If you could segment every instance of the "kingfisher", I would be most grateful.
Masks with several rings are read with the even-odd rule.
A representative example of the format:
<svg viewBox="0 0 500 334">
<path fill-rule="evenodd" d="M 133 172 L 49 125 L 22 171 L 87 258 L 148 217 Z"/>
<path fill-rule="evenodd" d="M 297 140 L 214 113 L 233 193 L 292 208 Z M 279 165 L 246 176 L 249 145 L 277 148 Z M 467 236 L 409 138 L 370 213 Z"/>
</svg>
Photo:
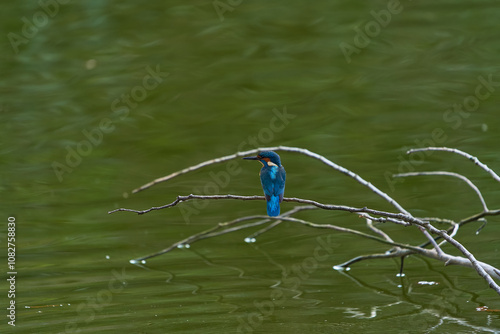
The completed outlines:
<svg viewBox="0 0 500 334">
<path fill-rule="evenodd" d="M 280 212 L 280 203 L 282 202 L 285 188 L 286 173 L 284 168 L 281 164 L 281 161 L 279 155 L 272 151 L 262 151 L 257 156 L 249 157 L 245 157 L 242 159 L 251 160 L 258 160 L 263 165 L 259 173 L 267 204 L 267 214 L 270 216 L 279 216 Z"/>
</svg>

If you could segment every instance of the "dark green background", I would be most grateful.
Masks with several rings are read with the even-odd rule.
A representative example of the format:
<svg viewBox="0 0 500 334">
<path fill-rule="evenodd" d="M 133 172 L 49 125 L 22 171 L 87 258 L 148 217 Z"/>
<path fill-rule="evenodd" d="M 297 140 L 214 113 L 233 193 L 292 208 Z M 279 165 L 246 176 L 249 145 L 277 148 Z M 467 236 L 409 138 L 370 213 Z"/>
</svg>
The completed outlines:
<svg viewBox="0 0 500 334">
<path fill-rule="evenodd" d="M 179 207 L 139 216 L 125 213 L 106 215 L 109 210 L 120 207 L 143 209 L 173 201 L 178 194 L 198 193 L 227 165 L 215 165 L 131 196 L 131 190 L 151 180 L 206 160 L 259 146 L 287 145 L 308 148 L 357 173 L 393 197 L 415 215 L 459 219 L 481 211 L 480 203 L 472 190 L 459 180 L 440 176 L 394 181 L 391 174 L 414 170 L 447 170 L 465 174 L 478 184 L 492 210 L 500 198 L 500 187 L 487 174 L 462 157 L 438 152 L 409 164 L 406 149 L 429 145 L 455 147 L 473 154 L 494 169 L 500 170 L 498 150 L 500 85 L 498 23 L 500 9 L 496 1 L 403 1 L 397 6 L 388 1 L 220 1 L 231 5 L 220 17 L 211 1 L 96 1 L 34 2 L 26 1 L 1 4 L 0 100 L 1 200 L 4 236 L 9 215 L 17 221 L 17 318 L 15 329 L 0 323 L 1 332 L 30 333 L 62 333 L 78 330 L 82 333 L 229 333 L 239 331 L 261 333 L 345 333 L 354 332 L 421 333 L 436 326 L 434 332 L 478 333 L 499 330 L 500 322 L 496 313 L 476 312 L 478 305 L 500 310 L 499 298 L 473 270 L 413 257 L 406 261 L 406 278 L 396 278 L 399 263 L 389 259 L 355 264 L 347 277 L 331 268 L 357 255 L 388 250 L 386 246 L 352 236 L 285 223 L 247 245 L 242 240 L 254 231 L 245 231 L 206 240 L 149 261 L 144 269 L 127 263 L 130 259 L 151 253 L 219 222 L 265 212 L 264 202 L 213 201 L 186 222 Z M 286 196 L 314 199 L 326 203 L 392 210 L 388 204 L 351 179 L 301 155 L 283 152 L 280 156 L 287 171 Z M 498 218 L 491 218 L 482 233 L 476 236 L 477 223 L 462 229 L 457 238 L 480 259 L 499 267 Z M 238 161 L 239 171 L 219 194 L 261 195 L 257 163 Z M 316 252 L 320 238 L 329 238 L 333 252 L 301 278 L 299 286 L 286 285 L 286 278 Z M 302 219 L 366 230 L 362 220 L 351 214 L 318 211 L 299 214 Z M 470 112 L 458 114 L 452 106 L 472 102 L 481 77 L 495 82 L 489 96 Z M 418 243 L 424 239 L 416 229 L 389 225 L 383 228 L 400 241 Z M 155 88 L 141 91 L 149 67 L 166 73 Z M 360 45 L 357 31 L 371 28 L 369 45 Z M 292 117 L 286 125 L 272 119 L 285 108 Z M 127 94 L 138 97 L 126 111 L 121 97 Z M 340 46 L 354 46 L 360 46 L 347 60 Z M 54 165 L 67 167 L 59 179 L 54 171 Z M 79 158 L 67 158 L 68 151 L 80 149 Z M 374 16 L 382 17 L 384 27 L 375 22 Z M 421 285 L 419 281 L 431 281 L 439 285 Z M 388 6 L 399 11 L 387 16 Z M 7 285 L 3 282 L 1 295 L 6 296 Z M 93 145 L 84 133 L 93 133 Z M 459 254 L 448 245 L 446 251 Z M 294 206 L 284 203 L 283 211 Z M 9 300 L 2 298 L 3 310 Z"/>
</svg>

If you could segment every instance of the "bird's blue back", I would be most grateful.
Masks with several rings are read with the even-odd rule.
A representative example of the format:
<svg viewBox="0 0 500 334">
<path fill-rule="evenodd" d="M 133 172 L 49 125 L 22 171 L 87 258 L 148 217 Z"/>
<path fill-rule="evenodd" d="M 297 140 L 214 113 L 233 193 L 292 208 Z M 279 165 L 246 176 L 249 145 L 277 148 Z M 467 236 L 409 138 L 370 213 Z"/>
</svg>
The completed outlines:
<svg viewBox="0 0 500 334">
<path fill-rule="evenodd" d="M 280 213 L 280 203 L 282 202 L 284 193 L 285 186 L 286 174 L 285 170 L 283 166 L 271 165 L 266 164 L 262 168 L 260 172 L 260 176 L 261 182 L 263 188 L 267 203 L 267 212 L 269 216 L 278 216 Z"/>
<path fill-rule="evenodd" d="M 256 156 L 242 158 L 248 160 L 258 160 L 263 166 L 259 174 L 260 174 L 261 183 L 263 188 L 267 204 L 267 212 L 269 216 L 280 216 L 280 204 L 283 200 L 285 186 L 286 174 L 284 167 L 281 164 L 281 160 L 278 154 L 272 151 L 262 151 Z"/>
</svg>

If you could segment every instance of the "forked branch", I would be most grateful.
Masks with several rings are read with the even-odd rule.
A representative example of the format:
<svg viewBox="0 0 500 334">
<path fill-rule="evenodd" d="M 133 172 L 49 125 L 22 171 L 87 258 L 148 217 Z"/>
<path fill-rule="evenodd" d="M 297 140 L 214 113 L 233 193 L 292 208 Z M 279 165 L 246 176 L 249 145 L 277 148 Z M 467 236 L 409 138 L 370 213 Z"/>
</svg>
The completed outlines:
<svg viewBox="0 0 500 334">
<path fill-rule="evenodd" d="M 500 215 L 500 210 L 489 210 L 483 196 L 479 190 L 469 179 L 459 174 L 447 172 L 421 172 L 401 174 L 395 176 L 440 175 L 457 177 L 466 182 L 476 193 L 482 205 L 482 211 L 457 223 L 449 219 L 435 218 L 416 218 L 390 196 L 348 169 L 338 165 L 318 154 L 305 149 L 293 147 L 279 146 L 250 150 L 206 161 L 152 181 L 134 190 L 135 193 L 195 170 L 211 165 L 250 155 L 265 150 L 295 152 L 318 160 L 330 167 L 348 176 L 369 189 L 393 206 L 398 212 L 388 212 L 365 207 L 361 208 L 322 203 L 312 200 L 292 197 L 284 198 L 284 202 L 292 202 L 301 204 L 277 217 L 262 216 L 258 215 L 238 218 L 224 223 L 219 223 L 211 228 L 181 240 L 160 251 L 131 261 L 133 263 L 138 263 L 147 259 L 164 254 L 178 247 L 196 242 L 205 239 L 244 229 L 251 228 L 265 224 L 270 224 L 251 236 L 264 233 L 284 221 L 297 223 L 314 228 L 328 229 L 343 233 L 347 233 L 392 246 L 390 250 L 383 254 L 371 254 L 357 257 L 338 266 L 345 268 L 352 264 L 363 260 L 384 258 L 403 257 L 413 254 L 417 254 L 442 261 L 447 265 L 454 264 L 474 268 L 487 282 L 490 287 L 500 294 L 500 287 L 494 280 L 500 280 L 500 270 L 486 263 L 479 261 L 460 243 L 454 238 L 461 225 L 489 216 Z M 373 234 L 330 224 L 320 224 L 293 217 L 298 211 L 317 209 L 355 213 L 367 221 L 367 227 Z M 417 246 L 397 242 L 386 232 L 374 225 L 374 222 L 381 224 L 386 223 L 392 223 L 405 226 L 415 226 L 422 230 L 429 241 L 421 245 Z M 160 206 L 142 210 L 120 208 L 108 212 L 113 213 L 120 211 L 132 212 L 141 215 L 152 211 L 170 208 L 191 200 L 265 200 L 264 196 L 220 195 L 197 195 L 192 194 L 185 196 L 178 196 L 173 202 Z M 409 154 L 420 151 L 446 151 L 458 154 L 471 160 L 477 165 L 489 173 L 495 180 L 500 181 L 500 177 L 475 157 L 456 149 L 430 147 L 408 151 Z M 463 256 L 453 256 L 442 250 L 443 242 L 447 242 L 461 252 Z M 448 231 L 436 228 L 432 223 L 440 224 L 444 223 L 452 225 Z M 425 248 L 428 244 L 433 245 L 432 249 Z M 442 243 L 436 244 L 438 239 L 443 239 Z"/>
</svg>

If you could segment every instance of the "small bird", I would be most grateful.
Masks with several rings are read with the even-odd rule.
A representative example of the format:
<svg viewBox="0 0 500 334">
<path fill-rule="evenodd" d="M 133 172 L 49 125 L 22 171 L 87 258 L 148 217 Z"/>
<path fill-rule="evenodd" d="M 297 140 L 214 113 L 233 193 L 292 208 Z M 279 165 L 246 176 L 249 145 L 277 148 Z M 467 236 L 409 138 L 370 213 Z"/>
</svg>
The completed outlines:
<svg viewBox="0 0 500 334">
<path fill-rule="evenodd" d="M 257 156 L 249 157 L 245 157 L 242 159 L 251 160 L 257 160 L 262 163 L 263 166 L 259 173 L 267 204 L 267 214 L 270 216 L 279 216 L 280 212 L 280 203 L 282 202 L 285 188 L 286 173 L 284 168 L 281 164 L 279 155 L 272 151 L 262 151 Z"/>
</svg>

